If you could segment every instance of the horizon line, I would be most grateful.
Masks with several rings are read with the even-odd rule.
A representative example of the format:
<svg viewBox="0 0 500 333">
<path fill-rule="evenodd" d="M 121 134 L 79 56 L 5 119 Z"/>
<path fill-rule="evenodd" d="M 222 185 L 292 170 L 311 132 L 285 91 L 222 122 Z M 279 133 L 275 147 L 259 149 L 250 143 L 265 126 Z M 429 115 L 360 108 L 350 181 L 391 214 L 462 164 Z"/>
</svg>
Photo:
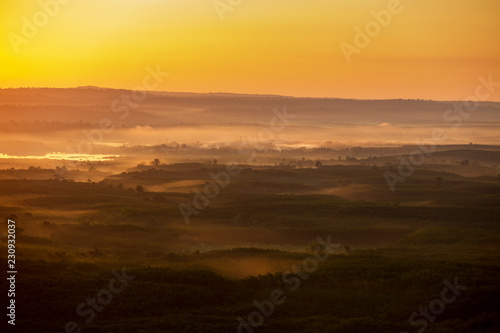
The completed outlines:
<svg viewBox="0 0 500 333">
<path fill-rule="evenodd" d="M 182 91 L 149 90 L 139 90 L 124 88 L 103 87 L 90 85 L 79 85 L 81 86 L 63 87 L 29 87 L 25 86 L 13 87 L 0 87 L 0 90 L 31 89 L 84 89 L 107 90 L 142 91 L 148 93 L 159 93 L 182 94 L 207 95 L 237 95 L 250 96 L 273 97 L 277 97 L 301 99 L 320 99 L 343 100 L 366 101 L 414 101 L 437 102 L 442 102 L 471 101 L 464 99 L 437 99 L 415 98 L 404 98 L 400 97 L 386 98 L 360 98 L 338 97 L 327 97 L 325 96 L 321 97 L 303 96 L 285 95 L 269 93 L 248 93 L 226 92 L 204 92 Z M 500 100 L 480 100 L 479 103 L 500 103 Z"/>
</svg>

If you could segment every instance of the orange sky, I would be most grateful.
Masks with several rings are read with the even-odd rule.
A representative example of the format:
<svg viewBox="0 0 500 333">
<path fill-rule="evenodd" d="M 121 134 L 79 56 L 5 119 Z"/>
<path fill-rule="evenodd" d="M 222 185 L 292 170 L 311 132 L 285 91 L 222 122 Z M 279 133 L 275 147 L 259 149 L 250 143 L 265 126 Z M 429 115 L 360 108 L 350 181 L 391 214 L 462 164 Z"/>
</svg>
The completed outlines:
<svg viewBox="0 0 500 333">
<path fill-rule="evenodd" d="M 0 4 L 1 48 L 0 87 L 40 86 L 59 87 L 90 85 L 131 89 L 140 84 L 146 73 L 145 68 L 158 66 L 171 74 L 156 89 L 170 91 L 265 93 L 301 96 L 317 96 L 351 98 L 380 98 L 464 99 L 474 93 L 478 77 L 492 74 L 495 81 L 500 81 L 500 0 L 401 0 L 399 14 L 392 14 L 391 22 L 372 38 L 370 44 L 352 55 L 350 64 L 346 60 L 340 46 L 343 41 L 354 46 L 355 26 L 363 29 L 373 18 L 369 12 L 384 10 L 392 0 L 245 0 L 220 16 L 214 7 L 213 0 L 59 0 L 68 3 L 49 6 L 52 16 L 38 13 L 41 9 L 39 1 L 4 1 Z M 32 23 L 34 14 L 40 26 L 36 32 L 23 29 L 23 18 Z M 500 86 L 489 99 L 500 101 Z M 40 0 L 41 3 L 54 4 L 57 0 Z"/>
</svg>

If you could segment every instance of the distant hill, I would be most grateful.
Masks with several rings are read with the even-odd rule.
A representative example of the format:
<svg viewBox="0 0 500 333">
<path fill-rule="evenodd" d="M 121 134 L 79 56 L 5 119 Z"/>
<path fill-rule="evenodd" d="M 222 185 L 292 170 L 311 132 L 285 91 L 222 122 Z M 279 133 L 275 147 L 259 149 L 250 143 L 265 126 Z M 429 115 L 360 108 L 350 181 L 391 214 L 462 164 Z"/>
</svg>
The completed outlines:
<svg viewBox="0 0 500 333">
<path fill-rule="evenodd" d="M 60 140 L 74 140 L 73 146 L 87 137 L 81 132 L 99 129 L 104 119 L 121 132 L 115 131 L 103 138 L 104 142 L 149 145 L 169 142 L 186 143 L 203 143 L 209 145 L 222 145 L 235 144 L 241 140 L 257 140 L 260 132 L 274 126 L 270 146 L 298 147 L 302 145 L 316 147 L 357 147 L 397 146 L 417 142 L 430 142 L 434 129 L 439 128 L 447 131 L 447 140 L 437 144 L 462 144 L 470 142 L 491 145 L 499 145 L 500 102 L 482 102 L 476 111 L 467 118 L 462 116 L 458 125 L 450 117 L 461 117 L 458 113 L 450 114 L 455 102 L 420 100 L 365 100 L 322 98 L 310 98 L 270 95 L 253 95 L 220 93 L 147 92 L 145 100 L 135 100 L 130 90 L 86 86 L 75 88 L 32 88 L 0 89 L 0 131 L 17 135 L 4 141 L 18 140 L 20 132 L 31 136 L 30 142 L 37 134 L 43 143 L 48 135 L 58 140 L 57 145 L 66 147 L 67 143 Z M 286 113 L 290 115 L 280 131 L 283 118 L 278 115 Z"/>
</svg>

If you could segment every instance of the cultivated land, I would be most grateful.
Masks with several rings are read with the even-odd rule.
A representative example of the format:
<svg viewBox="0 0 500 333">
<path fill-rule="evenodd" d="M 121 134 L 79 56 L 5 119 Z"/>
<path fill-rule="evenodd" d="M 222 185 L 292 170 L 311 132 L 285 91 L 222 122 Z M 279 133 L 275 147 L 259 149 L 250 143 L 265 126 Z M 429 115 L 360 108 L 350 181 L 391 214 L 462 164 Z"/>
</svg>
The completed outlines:
<svg viewBox="0 0 500 333">
<path fill-rule="evenodd" d="M 122 122 L 115 123 L 117 131 L 105 134 L 101 143 L 92 143 L 92 154 L 116 155 L 108 160 L 74 162 L 31 158 L 38 148 L 42 155 L 85 139 L 80 130 L 98 129 L 98 119 L 108 115 L 104 105 L 115 97 L 113 91 L 90 88 L 73 91 L 34 90 L 2 90 L 6 118 L 2 125 L 22 138 L 3 146 L 0 175 L 0 211 L 3 217 L 1 251 L 7 253 L 7 219 L 16 220 L 17 324 L 25 332 L 53 332 L 76 331 L 105 333 L 118 332 L 341 332 L 451 332 L 499 332 L 500 307 L 500 147 L 493 144 L 436 144 L 425 160 L 391 190 L 385 175 L 400 176 L 401 157 L 408 161 L 418 145 L 398 145 L 347 147 L 334 142 L 315 145 L 331 129 L 324 119 L 339 121 L 358 107 L 367 118 L 372 104 L 361 101 L 298 99 L 269 96 L 243 96 L 171 94 L 151 95 L 148 102 Z M 265 128 L 273 114 L 270 105 L 286 101 L 299 119 L 289 124 L 291 132 L 261 145 L 256 151 L 238 151 L 239 134 L 225 139 L 222 131 L 207 145 L 192 141 L 152 140 L 147 136 L 171 126 L 182 132 L 184 118 L 190 112 L 200 113 L 189 127 L 232 128 Z M 398 107 L 390 127 L 409 127 L 411 116 L 400 114 L 402 109 L 426 107 L 420 121 L 430 128 L 440 126 L 443 102 L 415 101 L 383 101 L 379 105 Z M 244 112 L 241 123 L 219 122 L 233 112 L 239 102 L 244 110 L 255 110 L 256 117 Z M 478 115 L 459 135 L 488 127 Z M 25 113 L 40 114 L 40 132 L 32 132 L 33 121 L 23 120 Z M 481 106 L 489 116 L 496 117 L 498 106 L 494 103 Z M 126 134 L 136 135 L 128 145 L 115 145 Z M 42 132 L 54 134 L 54 140 L 41 141 Z M 23 94 L 40 99 L 23 105 Z M 82 105 L 85 96 L 93 96 L 95 103 Z M 116 275 L 129 276 L 130 280 L 117 281 Z M 58 106 L 66 112 L 56 120 Z M 87 108 L 93 112 L 85 113 L 71 109 Z M 228 169 L 238 171 L 224 179 Z M 86 301 L 96 298 L 95 309 Z M 253 145 L 242 135 L 247 149 Z M 355 121 L 336 128 L 348 129 Z M 8 290 L 5 279 L 0 288 Z M 77 114 L 86 117 L 80 124 Z M 317 130 L 319 138 L 309 135 Z"/>
<path fill-rule="evenodd" d="M 496 332 L 498 324 L 500 222 L 500 177 L 465 177 L 451 172 L 435 171 L 431 165 L 422 167 L 394 193 L 390 191 L 380 170 L 365 166 L 337 166 L 303 169 L 271 167 L 246 168 L 187 225 L 178 208 L 179 203 L 190 204 L 194 194 L 187 192 L 147 191 L 148 186 L 183 181 L 190 186 L 210 181 L 209 172 L 220 170 L 222 165 L 172 171 L 174 166 L 160 166 L 109 176 L 97 183 L 49 179 L 45 180 L 8 179 L 0 181 L 4 216 L 14 214 L 18 227 L 19 307 L 19 316 L 26 324 L 40 332 L 61 331 L 67 321 L 85 322 L 74 312 L 77 305 L 103 288 L 112 276 L 110 270 L 124 268 L 136 279 L 84 328 L 92 332 L 236 332 L 237 316 L 246 317 L 257 308 L 251 302 L 267 300 L 272 289 L 282 289 L 287 297 L 258 330 L 264 332 L 293 331 L 310 332 L 390 332 L 418 329 L 407 322 L 410 315 L 439 296 L 445 279 L 452 281 L 456 276 L 467 289 L 433 322 L 429 322 L 428 332 Z M 313 253 L 318 237 L 341 245 L 292 291 L 296 284 L 283 281 L 283 272 L 290 271 Z M 18 171 L 25 177 L 27 171 Z M 145 190 L 136 190 L 142 184 Z"/>
</svg>

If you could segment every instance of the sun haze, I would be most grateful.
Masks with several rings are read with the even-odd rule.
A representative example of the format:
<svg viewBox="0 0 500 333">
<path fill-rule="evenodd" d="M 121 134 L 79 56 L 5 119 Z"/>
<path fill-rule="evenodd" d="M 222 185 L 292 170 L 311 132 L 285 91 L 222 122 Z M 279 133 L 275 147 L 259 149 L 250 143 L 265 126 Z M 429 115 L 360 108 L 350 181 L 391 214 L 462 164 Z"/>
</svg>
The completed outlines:
<svg viewBox="0 0 500 333">
<path fill-rule="evenodd" d="M 146 66 L 157 66 L 171 74 L 166 83 L 157 90 L 203 92 L 267 93 L 298 96 L 383 99 L 396 98 L 451 100 L 464 99 L 472 94 L 478 77 L 492 74 L 493 80 L 499 81 L 500 47 L 497 38 L 500 31 L 500 3 L 496 0 L 452 0 L 432 1 L 428 0 L 284 1 L 255 0 L 245 1 L 171 0 L 167 1 L 147 0 L 101 0 L 69 1 L 43 0 L 4 2 L 0 5 L 2 31 L 0 87 L 71 87 L 85 85 L 132 89 L 141 82 Z M 500 95 L 497 90 L 489 99 L 499 101 Z"/>
</svg>

